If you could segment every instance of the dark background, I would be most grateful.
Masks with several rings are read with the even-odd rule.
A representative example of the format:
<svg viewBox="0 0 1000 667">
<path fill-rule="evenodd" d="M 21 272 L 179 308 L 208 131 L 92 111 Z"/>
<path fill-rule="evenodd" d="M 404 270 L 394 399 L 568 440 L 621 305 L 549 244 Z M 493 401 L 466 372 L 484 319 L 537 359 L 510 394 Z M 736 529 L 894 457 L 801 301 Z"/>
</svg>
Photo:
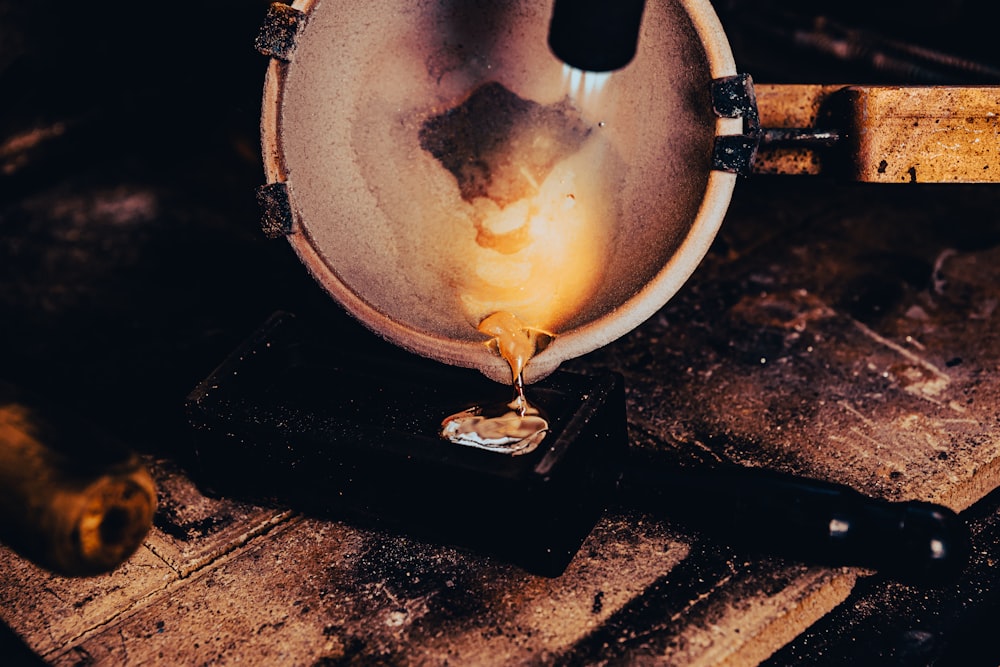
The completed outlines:
<svg viewBox="0 0 1000 667">
<path fill-rule="evenodd" d="M 142 452 L 183 458 L 185 452 L 184 395 L 248 333 L 276 309 L 315 313 L 329 320 L 339 333 L 367 340 L 371 337 L 344 318 L 308 277 L 285 244 L 262 238 L 253 191 L 263 182 L 258 139 L 259 102 L 266 60 L 253 50 L 253 40 L 268 2 L 231 0 L 197 3 L 83 3 L 75 1 L 0 2 L 0 379 L 47 401 L 67 403 Z M 729 0 L 716 6 L 733 46 L 738 67 L 760 82 L 972 83 L 1000 82 L 992 4 L 959 0 L 932 3 L 832 1 L 816 2 Z M 882 664 L 970 664 L 991 647 L 990 622 L 999 613 L 997 580 L 991 562 L 998 536 L 995 495 L 966 513 L 976 531 L 978 555 L 959 585 L 930 592 L 913 590 L 873 577 L 862 582 L 844 605 L 770 660 L 772 664 L 815 663 L 820 655 L 831 664 L 877 656 Z M 774 184 L 741 182 L 734 204 L 763 197 Z M 952 59 L 928 59 L 912 46 L 948 53 Z M 997 664 L 996 651 L 982 664 Z"/>
</svg>

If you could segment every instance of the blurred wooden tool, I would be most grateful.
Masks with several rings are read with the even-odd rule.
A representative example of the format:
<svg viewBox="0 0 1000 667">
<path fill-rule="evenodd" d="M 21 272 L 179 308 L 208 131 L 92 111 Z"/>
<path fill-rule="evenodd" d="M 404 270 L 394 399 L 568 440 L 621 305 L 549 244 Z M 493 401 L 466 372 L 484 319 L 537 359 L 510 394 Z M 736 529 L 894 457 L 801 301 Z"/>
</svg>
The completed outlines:
<svg viewBox="0 0 1000 667">
<path fill-rule="evenodd" d="M 40 565 L 60 574 L 71 576 L 91 575 L 114 569 L 134 553 L 149 531 L 156 504 L 156 491 L 151 476 L 136 455 L 113 444 L 106 438 L 61 416 L 57 421 L 42 413 L 41 409 L 25 402 L 11 390 L 0 384 L 0 541 Z"/>
</svg>

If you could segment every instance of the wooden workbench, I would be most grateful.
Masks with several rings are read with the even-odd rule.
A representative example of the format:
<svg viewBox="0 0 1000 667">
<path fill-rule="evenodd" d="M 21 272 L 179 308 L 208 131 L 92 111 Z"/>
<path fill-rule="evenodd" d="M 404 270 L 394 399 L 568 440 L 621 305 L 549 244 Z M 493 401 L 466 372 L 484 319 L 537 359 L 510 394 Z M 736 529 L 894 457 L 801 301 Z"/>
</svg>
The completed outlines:
<svg viewBox="0 0 1000 667">
<path fill-rule="evenodd" d="M 484 664 L 666 661 L 671 664 L 757 664 L 843 601 L 866 570 L 812 566 L 752 556 L 653 518 L 621 509 L 607 513 L 562 578 L 544 579 L 498 561 L 401 536 L 200 493 L 173 457 L 150 453 L 162 500 L 154 530 L 136 556 L 109 576 L 74 580 L 51 576 L 5 551 L 0 586 L 2 617 L 35 651 L 56 664 L 115 664 L 152 659 L 181 664 L 234 660 L 315 664 L 379 660 L 386 664 Z M 670 448 L 684 461 L 725 461 L 807 475 L 848 484 L 878 498 L 931 500 L 961 511 L 997 486 L 998 442 L 991 432 L 997 417 L 1000 353 L 995 324 L 1000 285 L 994 246 L 1000 229 L 993 190 L 914 187 L 872 188 L 802 180 L 759 180 L 742 184 L 722 236 L 692 282 L 661 313 L 624 339 L 570 364 L 575 371 L 611 368 L 625 375 L 630 433 L 634 446 Z M 297 268 L 278 257 L 285 248 L 272 245 L 279 271 Z M 49 211 L 48 224 L 67 224 Z M 125 199 L 147 196 L 138 188 Z"/>
</svg>

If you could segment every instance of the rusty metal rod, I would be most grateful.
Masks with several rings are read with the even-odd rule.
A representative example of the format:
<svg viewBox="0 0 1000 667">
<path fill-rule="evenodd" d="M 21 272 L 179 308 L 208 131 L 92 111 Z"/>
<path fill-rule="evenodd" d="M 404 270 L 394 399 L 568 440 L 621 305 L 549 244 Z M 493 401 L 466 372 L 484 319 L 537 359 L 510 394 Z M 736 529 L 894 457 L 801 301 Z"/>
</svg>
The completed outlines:
<svg viewBox="0 0 1000 667">
<path fill-rule="evenodd" d="M 841 139 L 843 134 L 838 130 L 822 130 L 810 128 L 763 128 L 761 132 L 760 147 L 831 147 L 837 144 Z"/>
</svg>

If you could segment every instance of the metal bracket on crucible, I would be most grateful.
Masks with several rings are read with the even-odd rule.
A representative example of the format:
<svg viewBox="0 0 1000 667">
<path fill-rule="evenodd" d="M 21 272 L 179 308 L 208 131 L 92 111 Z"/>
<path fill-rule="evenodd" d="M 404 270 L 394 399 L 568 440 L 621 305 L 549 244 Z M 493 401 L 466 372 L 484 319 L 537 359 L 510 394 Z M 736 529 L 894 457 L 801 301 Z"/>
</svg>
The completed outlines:
<svg viewBox="0 0 1000 667">
<path fill-rule="evenodd" d="M 745 175 L 751 172 L 761 139 L 761 131 L 753 81 L 747 73 L 712 80 L 711 91 L 713 110 L 720 118 L 743 118 L 743 130 L 741 134 L 717 136 L 714 147 L 712 169 Z"/>
<path fill-rule="evenodd" d="M 627 449 L 624 390 L 618 374 L 587 376 L 560 371 L 529 387 L 531 402 L 546 414 L 551 429 L 536 451 L 518 457 L 450 443 L 439 437 L 442 419 L 466 407 L 511 400 L 511 388 L 488 380 L 475 371 L 445 366 L 393 349 L 369 356 L 346 350 L 331 333 L 286 313 L 277 313 L 190 393 L 186 406 L 195 437 L 197 460 L 196 480 L 212 493 L 275 503 L 309 513 L 356 522 L 493 555 L 538 574 L 554 577 L 563 571 L 611 499 Z"/>
</svg>

